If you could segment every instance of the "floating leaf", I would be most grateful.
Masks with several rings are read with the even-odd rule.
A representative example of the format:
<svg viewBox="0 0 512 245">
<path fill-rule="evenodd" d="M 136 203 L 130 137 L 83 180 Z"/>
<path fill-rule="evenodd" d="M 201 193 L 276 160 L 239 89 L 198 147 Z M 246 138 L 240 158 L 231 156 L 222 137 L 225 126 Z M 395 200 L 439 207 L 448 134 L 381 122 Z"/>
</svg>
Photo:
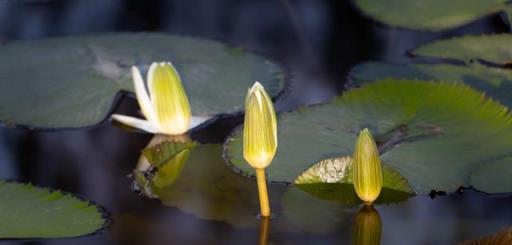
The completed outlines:
<svg viewBox="0 0 512 245">
<path fill-rule="evenodd" d="M 363 128 L 368 128 L 372 131 L 378 145 L 382 161 L 406 179 L 416 193 L 425 194 L 433 190 L 454 191 L 461 186 L 468 186 L 470 174 L 474 168 L 495 158 L 509 153 L 512 146 L 512 117 L 508 112 L 507 108 L 487 98 L 481 93 L 463 84 L 386 80 L 369 84 L 361 88 L 350 90 L 327 104 L 303 109 L 296 112 L 282 114 L 278 120 L 280 144 L 272 165 L 267 168 L 269 180 L 280 182 L 291 182 L 314 163 L 327 158 L 352 154 L 355 135 Z M 242 159 L 242 137 L 239 129 L 229 138 L 225 149 L 227 157 L 234 168 L 251 176 L 254 172 Z"/>
<path fill-rule="evenodd" d="M 432 31 L 439 31 L 463 25 L 471 22 L 486 15 L 499 12 L 505 10 L 508 5 L 505 4 L 506 0 L 452 0 L 448 1 L 440 0 L 389 0 L 385 1 L 375 0 L 355 0 L 355 4 L 366 14 L 382 22 L 391 26 L 412 29 Z"/>
<path fill-rule="evenodd" d="M 512 48 L 510 44 L 512 41 L 512 34 L 496 34 L 492 35 L 467 36 L 435 41 L 425 45 L 413 51 L 413 54 L 418 55 L 437 58 L 452 59 L 468 62 L 476 60 L 502 65 L 512 64 Z"/>
<path fill-rule="evenodd" d="M 0 238 L 58 238 L 79 236 L 92 233 L 103 227 L 105 221 L 102 216 L 97 207 L 86 201 L 83 201 L 64 193 L 57 191 L 50 191 L 46 189 L 33 186 L 29 184 L 21 184 L 1 181 L 0 184 Z"/>
<path fill-rule="evenodd" d="M 323 160 L 309 168 L 309 169 L 297 177 L 294 182 L 298 188 L 322 199 L 341 202 L 350 205 L 354 205 L 362 203 L 355 192 L 352 177 L 352 157 L 342 157 L 340 158 L 332 158 Z M 404 178 L 390 167 L 383 165 L 383 187 L 380 196 L 375 203 L 388 203 L 402 201 L 412 196 L 412 189 Z"/>
<path fill-rule="evenodd" d="M 256 80 L 262 82 L 269 93 L 275 96 L 283 86 L 281 71 L 276 65 L 259 56 L 218 42 L 193 38 L 154 33 L 123 33 L 46 39 L 34 41 L 25 41 L 8 43 L 0 46 L 0 113 L 0 120 L 9 125 L 22 125 L 34 128 L 74 128 L 95 125 L 105 119 L 113 106 L 114 99 L 120 90 L 133 91 L 130 67 L 135 64 L 144 71 L 154 61 L 171 61 L 180 73 L 191 104 L 191 108 L 193 116 L 212 116 L 219 114 L 243 111 L 244 96 L 248 87 Z"/>
<path fill-rule="evenodd" d="M 415 80 L 424 80 L 441 81 L 459 83 L 464 83 L 484 92 L 495 99 L 508 106 L 512 106 L 512 76 L 512 70 L 486 66 L 477 63 L 466 66 L 453 65 L 449 64 L 435 64 L 431 65 L 425 64 L 396 64 L 381 62 L 367 62 L 355 66 L 350 73 L 350 80 L 351 86 L 358 86 L 370 82 L 389 78 Z"/>
</svg>

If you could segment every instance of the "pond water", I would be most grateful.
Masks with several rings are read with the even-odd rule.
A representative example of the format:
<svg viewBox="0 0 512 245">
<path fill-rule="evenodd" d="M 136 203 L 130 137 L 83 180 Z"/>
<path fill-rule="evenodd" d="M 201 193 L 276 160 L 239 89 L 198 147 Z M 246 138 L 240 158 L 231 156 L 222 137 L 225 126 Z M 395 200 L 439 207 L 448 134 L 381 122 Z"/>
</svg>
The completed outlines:
<svg viewBox="0 0 512 245">
<path fill-rule="evenodd" d="M 141 151 L 151 140 L 151 135 L 125 131 L 106 122 L 102 127 L 77 131 L 35 132 L 22 130 L 2 129 L 2 177 L 22 181 L 28 181 L 38 185 L 59 189 L 76 194 L 85 199 L 94 201 L 108 210 L 111 222 L 108 227 L 94 234 L 73 239 L 23 240 L 6 241 L 5 244 L 260 244 L 265 236 L 268 244 L 347 244 L 352 242 L 358 213 L 362 211 L 362 206 L 350 206 L 314 198 L 296 188 L 273 184 L 269 186 L 273 218 L 267 223 L 258 218 L 258 200 L 255 181 L 234 173 L 221 158 L 222 148 L 222 137 L 197 133 L 193 137 L 206 143 L 193 150 L 176 182 L 156 191 L 162 200 L 149 198 L 133 190 L 133 181 L 128 176 L 137 166 Z M 367 222 L 367 234 L 377 234 L 381 228 L 380 244 L 455 244 L 461 241 L 480 237 L 512 226 L 512 211 L 509 206 L 512 201 L 511 195 L 488 195 L 466 189 L 456 193 L 432 198 L 428 196 L 418 196 L 399 203 L 383 205 L 376 205 L 371 217 L 375 222 Z M 209 126 L 220 132 L 225 131 L 241 119 L 233 118 Z M 121 110 L 129 110 L 137 108 L 132 100 L 121 104 Z M 265 227 L 269 233 L 262 234 Z"/>
<path fill-rule="evenodd" d="M 190 136 L 203 144 L 192 151 L 180 174 L 174 182 L 155 191 L 153 199 L 134 189 L 134 182 L 130 176 L 137 167 L 142 150 L 152 140 L 152 135 L 129 131 L 116 127 L 109 122 L 93 128 L 61 131 L 36 131 L 6 128 L 0 128 L 0 178 L 32 183 L 39 186 L 63 190 L 100 205 L 108 212 L 109 224 L 97 233 L 77 238 L 63 239 L 10 240 L 0 242 L 4 244 L 304 244 L 364 244 L 354 235 L 357 230 L 376 237 L 380 244 L 455 244 L 512 227 L 512 195 L 488 195 L 469 189 L 436 197 L 416 196 L 402 202 L 375 206 L 373 210 L 317 199 L 293 187 L 274 184 L 269 186 L 273 216 L 270 221 L 258 218 L 258 200 L 255 181 L 234 173 L 222 158 L 222 144 L 231 131 L 242 122 L 241 116 L 233 116 L 216 122 Z M 349 4 L 342 1 L 295 1 L 246 1 L 209 4 L 199 1 L 151 1 L 146 5 L 131 1 L 113 1 L 98 1 L 32 1 L 16 4 L 12 1 L 0 2 L 0 41 L 112 31 L 159 31 L 226 40 L 269 55 L 285 64 L 290 70 L 293 90 L 277 102 L 278 110 L 289 110 L 300 105 L 327 101 L 342 90 L 348 70 L 358 62 L 370 59 L 382 59 L 392 62 L 411 62 L 404 52 L 426 41 L 462 33 L 499 32 L 507 28 L 490 17 L 448 33 L 434 34 L 383 28 L 366 19 Z M 137 105 L 133 99 L 125 97 L 115 111 L 122 114 L 137 114 Z M 95 15 L 95 21 L 89 22 L 90 15 Z M 205 5 L 203 9 L 195 10 L 197 5 Z"/>
</svg>

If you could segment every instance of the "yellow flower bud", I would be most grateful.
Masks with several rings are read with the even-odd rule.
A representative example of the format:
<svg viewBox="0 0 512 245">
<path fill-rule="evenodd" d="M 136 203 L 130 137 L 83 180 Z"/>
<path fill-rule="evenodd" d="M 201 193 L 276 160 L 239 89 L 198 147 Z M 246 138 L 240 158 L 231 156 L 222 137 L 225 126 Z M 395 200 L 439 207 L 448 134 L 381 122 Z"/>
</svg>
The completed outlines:
<svg viewBox="0 0 512 245">
<path fill-rule="evenodd" d="M 261 216 L 266 217 L 270 217 L 270 210 L 267 190 L 265 176 L 265 169 L 271 162 L 276 152 L 277 146 L 277 128 L 276 117 L 272 102 L 269 96 L 265 91 L 263 87 L 260 83 L 256 82 L 248 91 L 245 103 L 245 113 L 243 139 L 243 152 L 244 158 L 256 171 L 256 175 L 259 193 L 260 201 Z"/>
<path fill-rule="evenodd" d="M 368 205 L 364 205 L 358 213 L 354 221 L 352 240 L 352 245 L 379 245 L 381 240 L 382 224 L 381 219 L 379 214 L 373 207 Z"/>
<path fill-rule="evenodd" d="M 260 83 L 256 82 L 248 91 L 245 103 L 245 114 L 243 138 L 243 151 L 244 159 L 254 168 L 259 169 L 266 168 L 271 162 L 276 152 L 277 146 L 277 126 L 275 113 L 271 99 Z"/>
<path fill-rule="evenodd" d="M 382 169 L 378 150 L 375 142 L 368 129 L 364 129 L 359 134 L 356 140 L 354 152 L 353 173 L 353 182 L 355 191 L 361 200 L 366 203 L 371 203 L 377 199 L 381 191 L 383 180 Z"/>
</svg>

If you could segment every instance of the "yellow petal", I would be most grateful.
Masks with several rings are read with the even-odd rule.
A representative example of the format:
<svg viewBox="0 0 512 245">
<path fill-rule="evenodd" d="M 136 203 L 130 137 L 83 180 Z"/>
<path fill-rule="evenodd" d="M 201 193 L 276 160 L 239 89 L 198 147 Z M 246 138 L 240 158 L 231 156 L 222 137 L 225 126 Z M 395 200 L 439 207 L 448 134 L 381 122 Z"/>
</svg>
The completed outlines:
<svg viewBox="0 0 512 245">
<path fill-rule="evenodd" d="M 185 134 L 189 128 L 191 120 L 191 114 L 189 102 L 178 73 L 170 63 L 153 63 L 150 68 L 148 75 L 148 85 L 152 103 L 158 125 L 162 133 L 173 135 Z"/>
<path fill-rule="evenodd" d="M 353 170 L 353 181 L 355 190 L 360 199 L 366 203 L 371 203 L 377 199 L 380 194 L 383 180 L 381 164 L 377 147 L 375 142 L 368 129 L 365 129 L 360 132 L 355 144 Z"/>
<path fill-rule="evenodd" d="M 270 98 L 264 89 L 262 85 L 257 82 L 249 90 L 246 97 L 245 105 L 244 134 L 243 151 L 245 160 L 254 168 L 265 168 L 270 164 L 275 154 L 277 147 L 277 125 L 275 112 Z"/>
<path fill-rule="evenodd" d="M 132 66 L 132 77 L 133 79 L 135 92 L 138 103 L 144 116 L 145 116 L 147 120 L 153 123 L 156 122 L 153 108 L 147 91 L 145 87 L 145 84 L 138 68 L 134 66 Z"/>
<path fill-rule="evenodd" d="M 112 119 L 134 128 L 140 129 L 147 132 L 155 134 L 156 133 L 158 133 L 158 129 L 155 125 L 148 121 L 128 116 L 116 114 L 112 114 Z"/>
</svg>

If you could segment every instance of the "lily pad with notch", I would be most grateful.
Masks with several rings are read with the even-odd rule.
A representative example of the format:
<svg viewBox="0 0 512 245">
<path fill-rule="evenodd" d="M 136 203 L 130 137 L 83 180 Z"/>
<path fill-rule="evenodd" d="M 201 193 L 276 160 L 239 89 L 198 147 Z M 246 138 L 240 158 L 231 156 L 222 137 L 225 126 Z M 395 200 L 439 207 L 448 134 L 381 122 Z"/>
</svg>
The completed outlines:
<svg viewBox="0 0 512 245">
<path fill-rule="evenodd" d="M 427 1 L 421 0 L 390 0 L 386 1 L 374 0 L 354 0 L 355 5 L 366 14 L 377 20 L 393 27 L 398 27 L 416 30 L 431 31 L 440 31 L 461 26 L 467 24 L 487 15 L 503 12 L 510 14 L 510 7 L 505 0 L 452 0 L 448 1 L 440 0 L 431 0 Z"/>
<path fill-rule="evenodd" d="M 512 147 L 512 116 L 506 107 L 488 98 L 483 94 L 464 84 L 443 83 L 401 80 L 383 80 L 350 90 L 326 104 L 302 109 L 296 112 L 281 114 L 278 120 L 278 130 L 279 146 L 273 162 L 267 169 L 268 179 L 272 181 L 291 183 L 300 174 L 308 169 L 312 164 L 328 158 L 351 155 L 357 132 L 364 128 L 369 128 L 379 147 L 383 164 L 393 169 L 406 179 L 416 194 L 427 194 L 432 190 L 455 191 L 461 186 L 469 186 L 470 175 L 476 167 L 490 162 L 497 157 L 509 154 Z M 254 175 L 253 171 L 245 162 L 242 155 L 242 133 L 237 129 L 225 144 L 225 153 L 231 165 L 238 171 L 248 175 Z"/>
<path fill-rule="evenodd" d="M 0 46 L 0 120 L 10 126 L 25 126 L 31 128 L 75 128 L 93 126 L 105 120 L 112 109 L 116 98 L 120 91 L 133 92 L 130 67 L 134 65 L 145 71 L 153 61 L 171 61 L 180 73 L 190 102 L 193 116 L 210 117 L 220 114 L 228 114 L 242 111 L 244 96 L 248 87 L 256 80 L 260 81 L 271 95 L 276 96 L 283 87 L 283 73 L 277 65 L 258 55 L 219 42 L 195 38 L 155 33 L 121 33 L 97 35 L 52 38 L 30 41 L 9 42 Z"/>
<path fill-rule="evenodd" d="M 0 214 L 0 239 L 27 238 L 64 238 L 80 236 L 92 233 L 102 228 L 106 223 L 103 214 L 97 206 L 59 191 L 53 191 L 28 184 L 0 181 Z"/>
</svg>

